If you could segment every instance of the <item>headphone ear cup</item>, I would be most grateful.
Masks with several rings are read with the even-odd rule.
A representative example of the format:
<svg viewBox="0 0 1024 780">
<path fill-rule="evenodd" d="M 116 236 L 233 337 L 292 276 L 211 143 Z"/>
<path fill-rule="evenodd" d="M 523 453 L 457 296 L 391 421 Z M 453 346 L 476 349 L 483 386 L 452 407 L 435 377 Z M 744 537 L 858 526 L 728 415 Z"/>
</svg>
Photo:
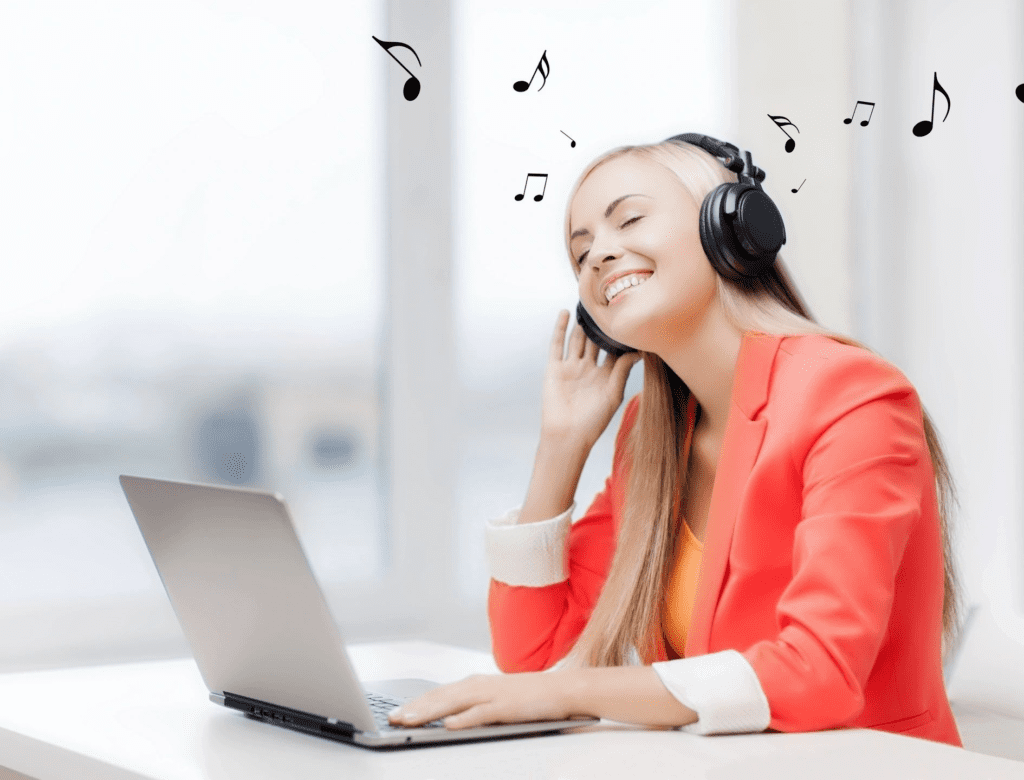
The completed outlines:
<svg viewBox="0 0 1024 780">
<path fill-rule="evenodd" d="M 785 229 L 780 211 L 768 195 L 758 187 L 748 184 L 727 183 L 719 186 L 707 196 L 701 206 L 699 223 L 702 246 L 711 263 L 721 275 L 735 281 L 762 276 L 770 270 L 781 247 L 786 241 Z"/>
<path fill-rule="evenodd" d="M 580 302 L 577 303 L 576 318 L 587 337 L 601 349 L 616 357 L 626 353 L 638 351 L 612 339 L 602 332 Z"/>
<path fill-rule="evenodd" d="M 700 210 L 699 219 L 699 231 L 702 247 L 711 264 L 719 274 L 731 280 L 736 281 L 743 277 L 733 267 L 724 253 L 724 245 L 726 240 L 723 235 L 720 222 L 714 219 L 714 215 L 720 213 L 721 201 L 731 184 L 724 184 L 719 186 L 705 197 Z"/>
</svg>

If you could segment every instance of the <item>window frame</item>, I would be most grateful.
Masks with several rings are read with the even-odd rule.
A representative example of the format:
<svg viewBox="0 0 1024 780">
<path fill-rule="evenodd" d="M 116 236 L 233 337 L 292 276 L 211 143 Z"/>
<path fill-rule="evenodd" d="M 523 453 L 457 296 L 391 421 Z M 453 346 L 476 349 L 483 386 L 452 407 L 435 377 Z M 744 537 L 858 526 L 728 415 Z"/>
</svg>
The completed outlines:
<svg viewBox="0 0 1024 780">
<path fill-rule="evenodd" d="M 455 401 L 457 390 L 452 273 L 452 13 L 448 1 L 424 4 L 409 0 L 385 0 L 377 10 L 383 29 L 377 38 L 410 42 L 424 66 L 408 63 L 424 85 L 416 101 L 406 101 L 401 92 L 408 75 L 383 54 L 377 67 L 384 96 L 385 147 L 380 169 L 385 178 L 382 229 L 385 286 L 376 385 L 380 406 L 378 467 L 384 568 L 380 577 L 366 581 L 320 583 L 347 642 L 408 635 L 445 639 L 454 634 L 466 637 L 465 622 L 474 620 L 470 606 L 459 604 L 456 575 L 456 465 L 460 438 Z M 0 672 L 183 656 L 190 652 L 163 590 L 83 601 L 71 599 L 13 607 L 0 614 L 6 638 L 0 657 Z M 475 644 L 485 642 L 477 619 Z"/>
</svg>

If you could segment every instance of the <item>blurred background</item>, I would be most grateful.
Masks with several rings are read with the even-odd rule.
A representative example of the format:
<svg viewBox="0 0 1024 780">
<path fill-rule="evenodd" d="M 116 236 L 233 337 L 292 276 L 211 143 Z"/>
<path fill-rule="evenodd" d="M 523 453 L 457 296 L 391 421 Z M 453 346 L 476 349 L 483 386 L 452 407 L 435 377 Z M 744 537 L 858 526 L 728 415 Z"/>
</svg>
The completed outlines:
<svg viewBox="0 0 1024 780">
<path fill-rule="evenodd" d="M 567 194 L 585 163 L 611 147 L 697 130 L 750 149 L 787 221 L 785 260 L 818 320 L 865 342 L 908 374 L 939 429 L 960 493 L 955 541 L 968 604 L 984 604 L 1015 626 L 1024 616 L 1024 419 L 1024 297 L 1022 165 L 1024 11 L 1019 2 L 721 1 L 363 0 L 4 2 L 0 11 L 0 670 L 184 655 L 187 649 L 118 483 L 122 473 L 262 488 L 286 495 L 308 554 L 348 639 L 425 637 L 488 649 L 483 524 L 523 500 L 539 432 L 541 379 L 555 315 L 577 301 L 562 234 Z M 593 452 L 576 495 L 580 517 L 609 472 L 618 415 Z M 528 172 L 548 174 L 542 201 L 537 180 L 518 202 Z M 920 138 L 911 129 L 931 115 L 935 79 L 934 130 Z M 415 101 L 401 95 L 410 73 L 422 83 Z M 795 149 L 768 115 L 785 116 Z M 407 72 L 371 37 L 412 46 L 389 49 Z M 643 372 L 635 369 L 626 394 L 638 393 Z M 511 89 L 535 74 L 527 92 Z"/>
</svg>

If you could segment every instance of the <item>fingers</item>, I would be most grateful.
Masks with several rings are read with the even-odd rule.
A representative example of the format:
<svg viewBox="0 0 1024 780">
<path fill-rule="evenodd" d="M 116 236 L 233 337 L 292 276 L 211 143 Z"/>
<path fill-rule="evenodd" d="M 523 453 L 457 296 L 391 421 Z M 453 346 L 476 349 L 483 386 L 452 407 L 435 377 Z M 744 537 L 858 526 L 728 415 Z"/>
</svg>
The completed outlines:
<svg viewBox="0 0 1024 780">
<path fill-rule="evenodd" d="M 632 352 L 623 354 L 612 360 L 610 355 L 606 362 L 612 362 L 611 369 L 611 374 L 614 379 L 624 385 L 633 366 L 642 360 L 642 355 L 638 352 Z"/>
<path fill-rule="evenodd" d="M 415 726 L 421 725 L 435 719 L 428 714 L 432 712 L 438 707 L 431 700 L 436 691 L 432 691 L 405 703 L 389 713 L 389 721 L 392 725 Z"/>
<path fill-rule="evenodd" d="M 589 341 L 586 337 L 581 327 L 577 323 L 573 328 L 569 339 L 567 359 L 572 358 L 581 359 L 584 355 L 586 346 Z"/>
<path fill-rule="evenodd" d="M 471 709 L 489 700 L 491 696 L 486 692 L 487 683 L 486 679 L 473 676 L 457 683 L 441 686 L 401 706 L 389 714 L 389 722 L 394 725 L 409 726 L 419 726 L 437 719 L 459 714 Z"/>
<path fill-rule="evenodd" d="M 515 675 L 475 675 L 453 684 L 441 686 L 406 704 L 391 713 L 390 722 L 395 725 L 411 727 L 419 726 L 443 718 L 445 728 L 462 729 L 497 723 L 512 723 L 537 720 L 555 720 L 567 718 L 571 714 L 562 689 L 545 673 L 523 673 Z"/>
<path fill-rule="evenodd" d="M 494 705 L 488 702 L 473 706 L 461 713 L 445 718 L 444 723 L 446 728 L 454 730 L 476 727 L 504 721 L 499 715 Z"/>
<path fill-rule="evenodd" d="M 550 352 L 549 359 L 554 360 L 561 361 L 563 357 L 565 345 L 565 334 L 567 325 L 569 321 L 569 312 L 563 309 L 558 314 L 550 346 Z"/>
<path fill-rule="evenodd" d="M 396 726 L 414 727 L 421 726 L 434 720 L 443 715 L 433 716 L 429 714 L 434 708 L 423 708 L 413 702 L 409 702 L 389 714 L 389 723 Z"/>
<path fill-rule="evenodd" d="M 566 331 L 570 324 L 570 313 L 564 309 L 559 311 L 549 349 L 549 360 L 560 361 L 571 359 L 585 359 L 597 364 L 600 348 L 587 337 L 581 326 L 577 323 L 572 325 L 567 346 L 565 337 Z"/>
</svg>

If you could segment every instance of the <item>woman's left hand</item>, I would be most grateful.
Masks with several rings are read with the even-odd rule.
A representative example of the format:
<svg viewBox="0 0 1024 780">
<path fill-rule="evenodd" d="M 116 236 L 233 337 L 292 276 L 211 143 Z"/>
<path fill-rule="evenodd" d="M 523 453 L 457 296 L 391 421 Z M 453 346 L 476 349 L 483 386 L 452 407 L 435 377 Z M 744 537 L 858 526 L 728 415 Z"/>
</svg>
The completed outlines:
<svg viewBox="0 0 1024 780">
<path fill-rule="evenodd" d="M 474 675 L 456 683 L 441 686 L 401 706 L 390 715 L 392 725 L 417 726 L 442 718 L 447 729 L 460 729 L 496 723 L 511 723 L 544 720 L 559 720 L 586 713 L 572 712 L 565 677 L 557 672 L 533 672 L 498 675 Z"/>
</svg>

